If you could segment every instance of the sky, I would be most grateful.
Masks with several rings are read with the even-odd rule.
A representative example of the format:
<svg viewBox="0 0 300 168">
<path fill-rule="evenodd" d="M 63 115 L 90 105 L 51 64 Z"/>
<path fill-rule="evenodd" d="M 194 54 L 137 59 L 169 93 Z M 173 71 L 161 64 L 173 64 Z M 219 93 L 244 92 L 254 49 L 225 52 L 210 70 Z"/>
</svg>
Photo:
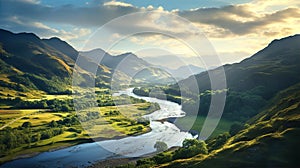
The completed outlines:
<svg viewBox="0 0 300 168">
<path fill-rule="evenodd" d="M 102 48 L 113 54 L 132 52 L 141 57 L 158 57 L 170 58 L 175 55 L 190 64 L 202 66 L 207 63 L 211 66 L 210 59 L 216 55 L 222 64 L 238 62 L 252 55 L 266 46 L 273 40 L 300 33 L 300 0 L 189 0 L 63 0 L 0 0 L 0 28 L 16 32 L 32 32 L 43 38 L 58 37 L 66 41 L 78 50 L 89 50 L 97 48 Z M 202 61 L 196 62 L 194 57 L 201 57 Z M 163 65 L 169 62 L 162 62 Z"/>
</svg>

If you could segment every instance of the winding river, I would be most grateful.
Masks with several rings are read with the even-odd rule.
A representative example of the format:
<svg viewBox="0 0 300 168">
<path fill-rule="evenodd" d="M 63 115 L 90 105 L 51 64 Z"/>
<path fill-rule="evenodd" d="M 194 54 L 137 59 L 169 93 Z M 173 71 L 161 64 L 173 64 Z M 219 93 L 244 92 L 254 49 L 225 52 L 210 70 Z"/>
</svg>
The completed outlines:
<svg viewBox="0 0 300 168">
<path fill-rule="evenodd" d="M 150 119 L 150 126 L 152 130 L 150 132 L 137 136 L 133 136 L 115 140 L 108 140 L 91 143 L 87 143 L 74 146 L 54 151 L 42 153 L 33 157 L 15 160 L 2 165 L 1 168 L 16 167 L 37 168 L 48 167 L 54 168 L 57 167 L 85 167 L 97 161 L 114 158 L 136 157 L 155 152 L 154 144 L 158 141 L 164 141 L 169 147 L 176 146 L 181 146 L 183 140 L 187 138 L 194 138 L 190 133 L 180 131 L 174 124 L 167 122 L 159 122 L 154 120 L 157 120 L 172 117 L 183 117 L 185 113 L 181 110 L 181 106 L 175 103 L 169 101 L 156 99 L 157 98 L 143 97 L 135 95 L 132 88 L 128 89 L 114 94 L 115 96 L 125 94 L 151 102 L 155 102 L 160 105 L 161 109 L 143 117 Z"/>
</svg>

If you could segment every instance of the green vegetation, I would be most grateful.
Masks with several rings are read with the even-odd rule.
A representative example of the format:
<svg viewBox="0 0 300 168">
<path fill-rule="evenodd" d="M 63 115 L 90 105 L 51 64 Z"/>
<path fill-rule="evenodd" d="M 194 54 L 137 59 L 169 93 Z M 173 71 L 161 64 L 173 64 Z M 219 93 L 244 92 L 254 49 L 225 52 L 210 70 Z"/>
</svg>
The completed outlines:
<svg viewBox="0 0 300 168">
<path fill-rule="evenodd" d="M 130 163 L 130 164 L 118 166 L 118 168 L 136 167 L 138 168 L 153 167 L 158 164 L 161 164 L 169 162 L 176 159 L 182 159 L 194 156 L 198 154 L 205 155 L 209 154 L 208 153 L 207 145 L 204 141 L 200 141 L 195 139 L 185 139 L 183 142 L 182 146 L 183 147 L 176 150 L 163 152 L 156 155 L 150 158 L 146 158 L 138 160 L 135 164 Z M 158 148 L 156 149 L 163 147 L 163 148 L 167 145 L 163 142 L 159 141 L 154 145 Z M 162 150 L 156 150 L 159 151 L 164 151 Z"/>
<path fill-rule="evenodd" d="M 300 83 L 278 93 L 271 101 L 270 101 L 265 109 L 256 116 L 249 120 L 247 124 L 243 125 L 237 123 L 233 124 L 230 130 L 232 136 L 228 133 L 223 133 L 216 137 L 206 141 L 208 154 L 197 154 L 194 156 L 189 156 L 184 159 L 174 158 L 174 154 L 172 158 L 171 158 L 164 153 L 159 155 L 162 162 L 153 161 L 153 158 L 147 158 L 148 162 L 142 162 L 149 167 L 170 167 L 175 168 L 186 167 L 188 168 L 197 167 L 262 167 L 272 166 L 273 167 L 296 167 L 299 165 L 298 160 L 300 159 L 297 153 L 300 150 L 297 138 L 300 134 Z M 183 148 L 180 148 L 176 151 L 185 150 L 184 146 L 190 146 L 188 145 L 183 145 Z M 199 150 L 203 148 L 197 147 Z M 138 166 L 142 167 L 142 163 Z"/>
<path fill-rule="evenodd" d="M 161 141 L 157 141 L 154 146 L 154 148 L 155 148 L 157 152 L 161 152 L 167 150 L 168 148 L 167 144 Z"/>
<path fill-rule="evenodd" d="M 185 126 L 189 125 L 194 122 L 194 124 L 190 130 L 194 130 L 198 132 L 200 132 L 202 129 L 204 122 L 206 118 L 207 117 L 199 116 L 184 116 L 186 117 L 179 118 L 177 119 L 175 125 L 184 130 L 186 130 L 190 129 Z M 218 125 L 210 137 L 215 137 L 222 133 L 230 131 L 231 126 L 234 124 L 235 124 L 235 122 L 225 119 L 221 119 L 218 124 Z"/>
<path fill-rule="evenodd" d="M 210 139 L 206 140 L 208 154 L 199 154 L 181 159 L 179 158 L 175 159 L 163 154 L 160 155 L 162 162 L 157 162 L 151 158 L 146 159 L 145 163 L 146 167 L 172 167 L 176 168 L 187 167 L 281 167 L 299 167 L 298 159 L 300 159 L 297 153 L 300 150 L 297 138 L 300 134 L 300 103 L 300 80 L 299 76 L 300 66 L 299 48 L 296 43 L 300 42 L 300 36 L 297 35 L 279 40 L 273 41 L 270 45 L 253 56 L 239 63 L 224 66 L 227 83 L 227 98 L 223 116 L 232 122 L 226 129 L 229 132 L 224 132 Z M 164 95 L 180 96 L 182 92 L 188 97 L 182 97 L 183 110 L 187 112 L 188 116 L 190 110 L 195 108 L 195 102 L 191 101 L 194 97 L 202 99 L 198 111 L 199 116 L 206 117 L 212 94 L 220 94 L 223 90 L 211 90 L 210 82 L 208 73 L 205 72 L 194 76 L 198 82 L 200 95 L 194 95 L 189 89 L 190 78 L 180 81 L 180 86 L 187 86 L 184 88 L 179 88 L 178 84 L 158 88 L 164 91 Z M 136 93 L 146 96 L 150 93 L 152 88 L 141 88 L 136 90 Z M 216 74 L 220 74 L 220 68 L 215 68 L 212 72 Z M 195 125 L 202 125 L 203 121 L 197 119 Z M 143 163 L 137 166 L 143 167 Z M 178 125 L 183 125 L 188 119 L 181 124 Z"/>
<path fill-rule="evenodd" d="M 62 144 L 66 147 L 77 143 L 88 142 L 92 141 L 91 138 L 113 138 L 117 136 L 137 135 L 149 131 L 149 121 L 143 118 L 142 116 L 159 109 L 159 105 L 155 103 L 150 103 L 143 100 L 123 95 L 112 99 L 109 90 L 103 89 L 96 93 L 98 101 L 103 103 L 97 103 L 102 107 L 92 109 L 88 106 L 82 106 L 83 111 L 75 115 L 73 101 L 67 96 L 62 96 L 58 100 L 56 96 L 47 96 L 41 99 L 27 100 L 23 98 L 3 98 L 2 105 L 10 105 L 10 109 L 0 110 L 0 143 L 1 152 L 0 163 L 12 159 L 20 154 L 29 154 L 35 151 L 44 151 L 59 146 L 56 144 Z M 112 104 L 115 100 L 119 104 L 118 108 Z M 83 95 L 79 95 L 83 100 L 88 98 Z M 88 125 L 88 130 L 82 129 Z"/>
</svg>

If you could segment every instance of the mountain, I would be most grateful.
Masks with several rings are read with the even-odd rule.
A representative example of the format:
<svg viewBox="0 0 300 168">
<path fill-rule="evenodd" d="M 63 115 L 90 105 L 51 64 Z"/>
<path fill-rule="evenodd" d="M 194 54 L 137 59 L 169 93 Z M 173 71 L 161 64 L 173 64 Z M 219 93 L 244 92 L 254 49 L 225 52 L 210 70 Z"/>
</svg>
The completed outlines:
<svg viewBox="0 0 300 168">
<path fill-rule="evenodd" d="M 79 52 L 66 42 L 56 37 L 48 39 L 41 39 L 33 33 L 13 33 L 6 30 L 0 29 L 0 63 L 1 67 L 0 72 L 0 97 L 13 97 L 18 96 L 23 97 L 46 94 L 61 94 L 70 93 L 73 72 L 76 71 L 79 75 L 78 81 L 80 86 L 85 86 L 89 83 L 89 79 L 95 78 L 95 85 L 98 87 L 110 88 L 112 78 L 113 74 L 115 82 L 119 84 L 126 83 L 132 79 L 129 75 L 133 75 L 134 81 L 143 82 L 166 83 L 174 81 L 167 72 L 160 69 L 156 69 L 150 64 L 131 53 L 127 53 L 116 56 L 112 56 L 100 49 L 98 49 L 88 52 Z M 89 57 L 81 57 L 81 65 L 74 69 L 74 66 L 79 54 L 85 54 Z M 89 67 L 96 67 L 97 69 L 96 78 L 92 73 L 88 71 Z M 105 54 L 100 64 L 95 62 L 94 58 Z"/>
<path fill-rule="evenodd" d="M 182 80 L 192 75 L 195 75 L 200 73 L 204 71 L 205 71 L 205 69 L 191 64 L 187 65 L 185 65 L 178 67 L 180 68 L 175 69 L 167 68 L 168 67 L 158 66 L 165 70 L 173 76 L 171 77 L 173 77 L 178 80 Z"/>
<path fill-rule="evenodd" d="M 164 70 L 160 68 L 158 68 L 151 64 L 138 57 L 132 53 L 126 53 L 119 55 L 113 56 L 106 52 L 100 49 L 95 49 L 90 51 L 84 52 L 80 52 L 80 54 L 84 56 L 93 58 L 97 57 L 100 61 L 100 64 L 104 65 L 108 67 L 113 71 L 117 71 L 122 72 L 122 73 L 127 75 L 129 79 L 134 79 L 133 83 L 144 83 L 161 84 L 165 84 L 170 83 L 175 81 L 169 73 Z"/>
<path fill-rule="evenodd" d="M 232 120 L 242 121 L 243 122 L 249 119 L 258 113 L 271 98 L 280 91 L 300 82 L 300 49 L 298 45 L 300 42 L 300 35 L 295 35 L 278 40 L 274 40 L 266 47 L 252 56 L 238 63 L 225 65 L 223 67 L 225 72 L 227 85 L 227 97 L 223 117 Z M 193 80 L 196 79 L 201 96 L 200 106 L 198 114 L 201 115 L 206 116 L 208 111 L 211 98 L 211 94 L 206 91 L 211 90 L 210 78 L 207 71 L 206 71 L 199 74 L 191 76 L 189 78 L 179 81 L 179 83 L 171 86 L 165 90 L 166 94 L 180 96 L 180 92 L 184 92 L 193 94 L 192 87 Z M 216 76 L 220 76 L 221 74 L 222 67 L 221 67 L 208 71 Z M 188 111 L 193 107 L 188 102 L 188 105 L 183 104 L 183 110 Z M 184 86 L 180 91 L 179 85 Z M 200 95 L 192 95 L 196 97 Z"/>
<path fill-rule="evenodd" d="M 42 39 L 43 42 L 55 49 L 59 51 L 65 55 L 72 59 L 72 61 L 66 58 L 61 58 L 63 59 L 68 62 L 69 62 L 71 66 L 76 60 L 78 56 L 79 52 L 76 50 L 70 45 L 66 42 L 56 37 L 53 37 L 49 39 Z"/>
<path fill-rule="evenodd" d="M 159 66 L 166 67 L 170 69 L 177 69 L 180 67 L 193 64 L 194 65 L 198 66 L 198 64 L 202 65 L 200 59 L 199 61 L 199 57 L 189 57 L 185 55 L 177 55 L 173 54 L 175 55 L 157 55 L 159 56 L 153 55 L 155 56 L 150 55 L 142 57 L 143 59 L 151 64 Z"/>
<path fill-rule="evenodd" d="M 59 92 L 65 91 L 68 83 L 70 83 L 69 76 L 71 75 L 72 71 L 69 65 L 64 61 L 60 58 L 71 59 L 65 55 L 44 43 L 40 38 L 35 35 L 31 33 L 23 33 L 15 34 L 4 30 L 0 30 L 1 40 L 0 38 L 1 57 L 0 57 L 2 66 L 0 71 L 8 73 L 1 73 L 2 78 L 1 81 L 1 87 L 6 87 L 7 89 L 14 88 L 20 91 L 27 91 L 31 89 L 42 90 L 50 93 Z"/>
<path fill-rule="evenodd" d="M 299 167 L 299 161 L 300 157 L 298 153 L 300 149 L 298 138 L 300 135 L 300 82 L 280 92 L 273 98 L 270 101 L 264 110 L 248 122 L 248 127 L 240 131 L 235 135 L 228 139 L 224 145 L 212 151 L 207 155 L 203 155 L 201 154 L 191 158 L 174 161 L 158 167 L 170 167 L 174 168 L 185 167 L 189 168 L 200 167 Z"/>
<path fill-rule="evenodd" d="M 272 41 L 267 47 L 253 55 L 253 56 L 238 63 L 224 66 L 226 77 L 227 85 L 229 89 L 236 91 L 244 91 L 253 89 L 262 86 L 266 91 L 266 95 L 262 95 L 266 98 L 271 98 L 277 91 L 288 87 L 298 82 L 299 82 L 300 78 L 299 74 L 300 70 L 300 49 L 298 45 L 300 41 L 300 35 L 296 35 L 277 40 Z M 210 81 L 206 79 L 209 79 L 208 74 L 206 71 L 195 76 L 198 82 L 200 90 L 203 91 L 210 89 Z M 219 74 L 220 67 L 216 69 L 212 70 L 211 69 L 212 73 Z M 179 82 L 187 85 L 191 82 L 187 79 Z"/>
<path fill-rule="evenodd" d="M 28 96 L 36 94 L 43 94 L 42 92 L 53 94 L 61 94 L 70 93 L 71 77 L 74 69 L 73 69 L 78 53 L 75 49 L 65 42 L 57 38 L 45 39 L 41 39 L 33 33 L 17 33 L 17 34 L 4 30 L 0 29 L 0 62 L 1 66 L 0 73 L 1 71 L 0 80 L 0 95 L 4 97 L 11 96 Z M 99 65 L 98 72 L 99 70 L 98 80 L 109 82 L 109 78 L 111 78 L 111 73 L 107 67 Z M 77 67 L 77 72 L 83 76 L 91 76 L 91 74 L 83 69 Z M 84 77 L 80 81 L 84 82 Z M 106 84 L 107 88 L 108 84 Z"/>
<path fill-rule="evenodd" d="M 268 46 L 250 57 L 238 63 L 224 66 L 228 87 L 226 103 L 222 118 L 233 121 L 239 121 L 234 124 L 232 124 L 230 130 L 215 137 L 209 137 L 200 146 L 198 141 L 189 141 L 183 143 L 183 147 L 173 151 L 168 151 L 158 154 L 151 158 L 146 158 L 136 162 L 136 167 L 146 167 L 179 168 L 184 167 L 188 168 L 201 167 L 286 167 L 299 167 L 300 149 L 298 138 L 300 133 L 300 35 L 296 35 L 272 41 Z M 218 94 L 222 91 L 211 91 L 208 74 L 206 71 L 201 73 L 180 81 L 181 86 L 187 86 L 181 92 L 188 92 L 191 81 L 193 77 L 197 80 L 201 94 L 196 96 L 201 97 L 199 113 L 206 117 L 212 94 Z M 164 89 L 167 96 L 178 96 L 179 90 L 178 85 L 174 84 Z M 218 75 L 220 74 L 220 67 L 209 71 Z M 189 108 L 183 103 L 183 110 L 189 115 Z M 191 101 L 188 106 L 195 106 Z M 195 125 L 202 124 L 195 121 Z"/>
</svg>

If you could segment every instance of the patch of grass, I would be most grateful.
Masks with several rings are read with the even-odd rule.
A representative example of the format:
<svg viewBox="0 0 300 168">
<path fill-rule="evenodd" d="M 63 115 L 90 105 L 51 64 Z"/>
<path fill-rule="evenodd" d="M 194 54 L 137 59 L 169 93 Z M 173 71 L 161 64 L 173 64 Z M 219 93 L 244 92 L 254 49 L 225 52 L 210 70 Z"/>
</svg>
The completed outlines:
<svg viewBox="0 0 300 168">
<path fill-rule="evenodd" d="M 190 123 L 194 122 L 193 126 L 192 126 L 191 130 L 195 130 L 199 132 L 201 131 L 204 123 L 206 119 L 206 117 L 200 116 L 192 117 L 194 116 L 186 116 L 182 118 L 178 118 L 176 122 L 176 125 L 183 129 L 188 129 L 187 126 L 188 125 L 190 125 Z M 234 122 L 226 119 L 221 119 L 218 124 L 216 128 L 210 137 L 211 138 L 215 137 L 222 133 L 227 132 L 229 131 L 232 124 L 234 124 Z"/>
</svg>

